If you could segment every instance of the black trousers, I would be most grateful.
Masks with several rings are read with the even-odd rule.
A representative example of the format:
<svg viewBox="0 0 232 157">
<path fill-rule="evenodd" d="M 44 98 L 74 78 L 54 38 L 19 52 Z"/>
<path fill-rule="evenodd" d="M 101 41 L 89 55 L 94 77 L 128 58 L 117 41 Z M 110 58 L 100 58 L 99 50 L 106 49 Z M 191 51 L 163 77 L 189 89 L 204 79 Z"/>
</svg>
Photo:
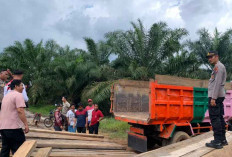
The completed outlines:
<svg viewBox="0 0 232 157">
<path fill-rule="evenodd" d="M 66 115 L 63 115 L 62 113 L 62 117 L 64 124 L 63 123 L 64 127 L 64 130 L 67 131 L 68 131 L 68 123 Z"/>
<path fill-rule="evenodd" d="M 224 115 L 224 104 L 223 106 L 224 97 L 220 97 L 216 99 L 216 106 L 211 106 L 211 98 L 209 98 L 208 106 L 209 110 L 209 115 L 213 130 L 214 134 L 214 139 L 216 142 L 220 142 L 227 139 L 225 135 L 226 131 L 225 125 L 226 125 L 223 115 Z"/>
<path fill-rule="evenodd" d="M 89 134 L 94 134 L 92 133 L 97 134 L 98 134 L 99 123 L 96 124 L 89 127 Z"/>
<path fill-rule="evenodd" d="M 26 140 L 25 137 L 24 133 L 22 129 L 8 129 L 4 130 L 1 130 L 2 142 L 1 157 L 9 157 L 10 155 L 10 151 L 11 151 L 13 155 L 17 150 L 24 142 Z"/>
<path fill-rule="evenodd" d="M 80 133 L 86 133 L 86 127 L 77 127 L 77 132 Z"/>
</svg>

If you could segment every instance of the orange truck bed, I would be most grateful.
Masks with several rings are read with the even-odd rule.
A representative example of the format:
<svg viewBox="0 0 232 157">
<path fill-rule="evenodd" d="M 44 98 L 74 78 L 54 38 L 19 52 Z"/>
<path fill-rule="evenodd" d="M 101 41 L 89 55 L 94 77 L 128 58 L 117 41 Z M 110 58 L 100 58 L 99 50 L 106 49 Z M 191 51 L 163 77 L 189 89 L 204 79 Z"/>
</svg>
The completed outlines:
<svg viewBox="0 0 232 157">
<path fill-rule="evenodd" d="M 124 80 L 120 80 L 113 85 L 111 95 L 111 109 L 114 114 L 116 119 L 136 124 L 148 125 L 184 123 L 189 122 L 193 119 L 193 87 L 178 86 L 172 85 L 165 85 L 159 84 L 154 81 L 138 81 Z"/>
</svg>

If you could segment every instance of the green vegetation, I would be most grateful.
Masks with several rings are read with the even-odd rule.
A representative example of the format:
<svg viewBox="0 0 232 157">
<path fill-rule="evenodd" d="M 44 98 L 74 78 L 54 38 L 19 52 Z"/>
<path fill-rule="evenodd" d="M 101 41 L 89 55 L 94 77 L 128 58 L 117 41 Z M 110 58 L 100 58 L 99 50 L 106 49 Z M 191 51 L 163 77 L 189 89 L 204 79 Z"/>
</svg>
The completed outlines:
<svg viewBox="0 0 232 157">
<path fill-rule="evenodd" d="M 50 111 L 55 109 L 55 106 L 53 105 L 40 105 L 38 106 L 31 106 L 28 108 L 30 112 L 35 113 L 40 113 L 44 116 L 48 116 L 50 112 Z"/>
<path fill-rule="evenodd" d="M 106 33 L 104 40 L 96 41 L 90 38 L 83 38 L 86 43 L 87 50 L 77 49 L 79 48 L 72 49 L 68 46 L 62 47 L 52 40 L 44 42 L 35 43 L 31 40 L 27 39 L 23 42 L 16 41 L 13 45 L 6 47 L 0 55 L 1 68 L 8 68 L 13 71 L 17 69 L 22 69 L 25 73 L 23 82 L 26 84 L 32 83 L 32 85 L 28 90 L 30 100 L 29 104 L 34 106 L 36 111 L 43 105 L 60 103 L 62 95 L 68 96 L 68 101 L 76 103 L 82 102 L 86 104 L 88 98 L 92 98 L 94 103 L 98 103 L 100 108 L 105 115 L 109 115 L 110 101 L 110 92 L 112 84 L 119 79 L 148 80 L 155 77 L 155 74 L 175 75 L 178 76 L 203 79 L 208 79 L 212 68 L 205 57 L 207 52 L 211 50 L 217 50 L 221 60 L 227 68 L 228 80 L 232 80 L 232 28 L 220 34 L 215 28 L 215 32 L 212 36 L 206 29 L 202 29 L 197 32 L 199 37 L 196 41 L 188 40 L 188 31 L 183 28 L 171 29 L 165 22 L 154 23 L 147 31 L 140 20 L 131 23 L 132 29 L 124 31 L 115 31 Z M 110 55 L 116 55 L 115 60 L 110 61 Z"/>
<path fill-rule="evenodd" d="M 115 119 L 111 117 L 108 117 L 104 119 L 100 122 L 100 128 L 99 126 L 100 132 L 105 133 L 107 133 L 109 136 L 109 138 L 126 139 L 127 139 L 127 133 L 129 130 L 129 125 L 128 123 L 116 120 Z"/>
</svg>

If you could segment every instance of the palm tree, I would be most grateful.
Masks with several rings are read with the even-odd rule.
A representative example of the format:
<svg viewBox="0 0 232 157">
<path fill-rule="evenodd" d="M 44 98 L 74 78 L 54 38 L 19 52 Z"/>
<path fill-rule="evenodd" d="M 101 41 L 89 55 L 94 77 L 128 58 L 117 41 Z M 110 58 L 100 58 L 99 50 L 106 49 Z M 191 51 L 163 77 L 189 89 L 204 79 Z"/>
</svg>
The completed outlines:
<svg viewBox="0 0 232 157">
<path fill-rule="evenodd" d="M 215 35 L 211 36 L 207 29 L 202 29 L 198 31 L 199 37 L 199 39 L 195 41 L 188 41 L 188 47 L 191 53 L 192 53 L 196 54 L 198 61 L 203 65 L 206 70 L 208 70 L 208 72 L 209 74 L 212 69 L 212 65 L 209 64 L 207 59 L 206 56 L 207 52 L 214 50 L 216 50 L 218 53 L 221 61 L 225 66 L 227 70 L 227 79 L 231 80 L 232 78 L 232 61 L 231 63 L 232 57 L 232 29 L 230 29 L 226 31 L 223 33 L 218 32 L 217 28 L 216 30 L 215 28 L 214 34 Z"/>
<path fill-rule="evenodd" d="M 131 22 L 133 29 L 128 31 L 119 31 L 111 32 L 106 34 L 107 43 L 111 45 L 114 53 L 118 55 L 118 57 L 114 63 L 112 67 L 118 68 L 120 73 L 124 73 L 122 71 L 126 71 L 125 73 L 130 73 L 130 77 L 134 79 L 144 79 L 146 80 L 154 76 L 155 73 L 164 73 L 162 69 L 163 69 L 163 63 L 165 63 L 169 57 L 172 57 L 181 50 L 182 46 L 180 42 L 181 39 L 189 33 L 186 30 L 181 28 L 177 29 L 172 29 L 168 28 L 167 24 L 162 22 L 157 23 L 153 24 L 149 31 L 145 31 L 142 21 L 138 20 L 138 24 Z M 129 75 L 123 75 L 127 77 Z"/>
<path fill-rule="evenodd" d="M 43 99 L 47 99 L 47 100 L 52 98 L 51 93 L 53 93 L 55 89 L 50 87 L 55 87 L 54 84 L 55 77 L 51 64 L 54 59 L 58 54 L 60 47 L 52 40 L 46 41 L 44 45 L 42 41 L 35 45 L 31 39 L 26 39 L 23 43 L 16 41 L 15 44 L 4 49 L 4 52 L 1 54 L 0 59 L 3 67 L 12 69 L 13 70 L 19 69 L 24 71 L 24 77 L 23 81 L 26 85 L 30 80 L 33 85 L 28 92 L 29 94 L 30 100 L 33 104 L 37 104 L 39 100 Z"/>
</svg>

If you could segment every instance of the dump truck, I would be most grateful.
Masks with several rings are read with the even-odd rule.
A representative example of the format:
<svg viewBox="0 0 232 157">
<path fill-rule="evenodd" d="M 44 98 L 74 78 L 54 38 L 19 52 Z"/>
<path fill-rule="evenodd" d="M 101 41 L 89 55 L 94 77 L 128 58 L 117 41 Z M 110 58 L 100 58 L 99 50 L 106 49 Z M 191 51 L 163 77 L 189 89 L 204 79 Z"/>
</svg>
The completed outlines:
<svg viewBox="0 0 232 157">
<path fill-rule="evenodd" d="M 128 133 L 128 146 L 137 151 L 141 152 L 145 152 L 159 146 L 163 146 L 181 141 L 189 138 L 192 136 L 198 135 L 212 130 L 209 118 L 208 109 L 208 93 L 207 88 L 161 84 L 154 80 L 146 81 L 119 80 L 112 86 L 111 95 L 111 109 L 116 119 L 130 123 L 130 130 Z M 225 118 L 227 123 L 226 127 L 231 129 L 232 109 L 232 90 L 227 90 L 224 103 L 225 111 Z"/>
</svg>

